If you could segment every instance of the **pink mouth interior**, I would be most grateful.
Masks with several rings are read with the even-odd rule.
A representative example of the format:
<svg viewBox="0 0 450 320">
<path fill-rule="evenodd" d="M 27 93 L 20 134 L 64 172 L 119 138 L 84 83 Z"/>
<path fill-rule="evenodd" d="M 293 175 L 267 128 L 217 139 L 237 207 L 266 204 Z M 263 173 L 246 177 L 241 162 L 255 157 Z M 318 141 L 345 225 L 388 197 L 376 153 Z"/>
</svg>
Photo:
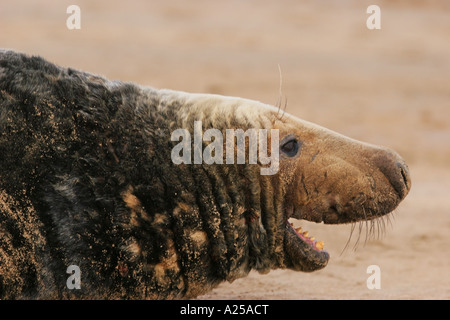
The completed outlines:
<svg viewBox="0 0 450 320">
<path fill-rule="evenodd" d="M 294 228 L 292 224 L 288 221 L 287 222 L 292 229 L 294 230 L 298 237 L 306 243 L 310 245 L 313 249 L 319 252 L 325 251 L 323 249 L 323 241 L 318 241 L 313 237 L 309 235 L 307 231 L 302 232 L 299 228 Z"/>
</svg>

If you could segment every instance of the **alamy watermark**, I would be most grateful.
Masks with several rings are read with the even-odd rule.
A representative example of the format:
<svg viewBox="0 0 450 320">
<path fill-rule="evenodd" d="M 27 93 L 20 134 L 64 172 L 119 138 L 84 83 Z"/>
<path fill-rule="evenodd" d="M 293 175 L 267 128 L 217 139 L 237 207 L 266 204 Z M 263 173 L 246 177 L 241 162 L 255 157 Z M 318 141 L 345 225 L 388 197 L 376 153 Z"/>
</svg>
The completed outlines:
<svg viewBox="0 0 450 320">
<path fill-rule="evenodd" d="M 67 288 L 71 290 L 76 289 L 81 289 L 81 271 L 78 265 L 69 265 L 65 272 L 71 275 L 67 278 L 66 284 Z"/>
<path fill-rule="evenodd" d="M 381 10 L 379 6 L 375 5 L 371 5 L 367 8 L 366 13 L 368 14 L 372 14 L 367 18 L 366 23 L 366 25 L 368 29 L 372 30 L 377 29 L 377 30 L 381 29 Z"/>
<path fill-rule="evenodd" d="M 71 15 L 66 19 L 66 25 L 69 30 L 80 29 L 81 29 L 81 10 L 79 6 L 77 5 L 71 5 L 67 7 L 66 12 L 66 13 Z"/>
<path fill-rule="evenodd" d="M 367 279 L 366 284 L 368 289 L 372 290 L 375 289 L 381 289 L 381 270 L 379 266 L 377 265 L 369 265 L 366 270 L 367 274 L 371 274 Z"/>
<path fill-rule="evenodd" d="M 270 140 L 268 135 L 268 129 L 248 129 L 245 131 L 241 129 L 225 129 L 225 141 L 221 130 L 212 128 L 203 132 L 201 121 L 194 121 L 193 142 L 190 132 L 186 129 L 177 129 L 172 132 L 171 137 L 171 141 L 180 141 L 171 151 L 171 159 L 174 164 L 224 164 L 224 140 L 225 142 L 225 164 L 246 164 L 246 150 L 248 150 L 248 164 L 255 164 L 260 163 L 262 166 L 260 170 L 261 175 L 273 175 L 277 173 L 279 168 L 279 133 L 278 129 L 270 129 Z M 268 151 L 268 140 L 270 141 L 270 155 Z M 203 142 L 211 142 L 203 148 Z M 246 148 L 246 138 L 248 138 L 248 148 Z"/>
<path fill-rule="evenodd" d="M 377 265 L 369 265 L 366 270 L 366 274 L 370 274 L 366 281 L 367 288 L 371 290 L 376 289 L 381 289 L 381 268 Z M 77 289 L 81 289 L 81 271 L 78 265 L 71 265 L 66 268 L 66 273 L 71 275 L 67 279 L 66 283 L 66 287 L 70 290 Z"/>
<path fill-rule="evenodd" d="M 69 5 L 66 10 L 66 13 L 71 15 L 66 19 L 66 25 L 69 30 L 77 30 L 81 29 L 81 8 L 77 5 Z M 366 13 L 371 15 L 367 18 L 366 23 L 367 28 L 371 30 L 377 29 L 377 30 L 381 29 L 381 8 L 377 5 L 371 5 L 367 7 Z"/>
</svg>

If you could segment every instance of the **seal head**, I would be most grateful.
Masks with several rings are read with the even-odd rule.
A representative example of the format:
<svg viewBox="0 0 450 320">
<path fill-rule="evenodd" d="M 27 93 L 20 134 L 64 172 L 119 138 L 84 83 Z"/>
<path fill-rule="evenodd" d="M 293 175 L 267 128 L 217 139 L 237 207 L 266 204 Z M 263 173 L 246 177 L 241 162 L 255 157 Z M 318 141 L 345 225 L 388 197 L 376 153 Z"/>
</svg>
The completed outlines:
<svg viewBox="0 0 450 320">
<path fill-rule="evenodd" d="M 323 242 L 317 240 L 299 228 L 295 229 L 288 219 L 308 220 L 319 223 L 334 224 L 348 223 L 379 218 L 393 211 L 409 192 L 411 185 L 408 168 L 405 162 L 395 151 L 355 140 L 309 122 L 297 118 L 268 105 L 249 100 L 211 95 L 190 95 L 183 104 L 189 107 L 185 114 L 182 107 L 179 113 L 184 115 L 182 125 L 186 126 L 195 119 L 204 121 L 204 129 L 215 128 L 222 130 L 229 128 L 247 130 L 251 128 L 277 130 L 279 142 L 279 168 L 276 174 L 268 176 L 261 175 L 259 170 L 249 169 L 253 166 L 247 163 L 245 171 L 238 171 L 233 184 L 238 184 L 241 193 L 247 197 L 244 213 L 252 212 L 246 223 L 249 227 L 249 239 L 260 239 L 254 242 L 250 241 L 250 246 L 266 242 L 266 247 L 250 250 L 250 264 L 261 272 L 278 267 L 304 271 L 313 271 L 325 267 L 329 259 L 329 254 L 323 247 Z M 252 252 L 259 252 L 258 256 L 252 256 Z M 241 178 L 246 182 L 239 185 Z M 268 147 L 267 153 L 274 152 Z M 216 172 L 223 170 L 215 167 Z M 177 93 L 178 99 L 184 99 Z"/>
<path fill-rule="evenodd" d="M 408 167 L 403 159 L 395 152 L 387 148 L 372 145 L 351 139 L 332 131 L 296 118 L 286 116 L 279 130 L 283 132 L 281 139 L 288 137 L 288 142 L 281 144 L 280 153 L 287 155 L 280 158 L 280 179 L 286 191 L 284 196 L 285 202 L 284 212 L 286 217 L 330 224 L 348 223 L 379 218 L 393 211 L 409 192 L 411 185 Z M 294 270 L 311 271 L 325 267 L 330 256 L 323 249 L 323 243 L 311 239 L 306 232 L 296 230 L 286 223 L 285 248 L 287 256 L 287 265 Z M 297 145 L 295 156 L 283 150 L 286 144 Z"/>
</svg>

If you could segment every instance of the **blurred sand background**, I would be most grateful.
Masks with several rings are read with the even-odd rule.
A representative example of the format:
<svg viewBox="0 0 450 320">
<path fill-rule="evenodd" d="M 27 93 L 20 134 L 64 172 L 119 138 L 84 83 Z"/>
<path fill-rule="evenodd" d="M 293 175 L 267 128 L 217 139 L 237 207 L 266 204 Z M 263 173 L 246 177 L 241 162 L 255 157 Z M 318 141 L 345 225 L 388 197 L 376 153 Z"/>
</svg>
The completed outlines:
<svg viewBox="0 0 450 320">
<path fill-rule="evenodd" d="M 283 92 L 288 101 L 287 111 L 306 120 L 316 123 L 356 139 L 393 148 L 405 158 L 411 170 L 412 190 L 396 211 L 382 234 L 366 241 L 364 228 L 358 242 L 358 231 L 354 232 L 346 250 L 342 253 L 350 234 L 350 225 L 334 226 L 303 224 L 316 238 L 323 240 L 331 258 L 326 269 L 309 274 L 277 269 L 264 276 L 254 273 L 231 284 L 225 283 L 199 299 L 450 299 L 450 293 L 450 30 L 450 1 L 398 1 L 356 0 L 352 1 L 244 0 L 139 1 L 129 0 L 120 2 L 76 0 L 43 1 L 1 0 L 0 5 L 0 47 L 42 56 L 55 63 L 102 75 L 110 79 L 118 79 L 160 88 L 238 96 L 273 104 L 277 102 L 279 87 L 279 64 L 282 70 Z M 76 3 L 81 9 L 81 30 L 70 30 L 66 27 L 67 7 Z M 372 3 L 381 7 L 381 30 L 368 30 L 366 9 Z M 379 265 L 381 272 L 381 289 L 369 290 L 366 285 L 368 265 Z"/>
</svg>

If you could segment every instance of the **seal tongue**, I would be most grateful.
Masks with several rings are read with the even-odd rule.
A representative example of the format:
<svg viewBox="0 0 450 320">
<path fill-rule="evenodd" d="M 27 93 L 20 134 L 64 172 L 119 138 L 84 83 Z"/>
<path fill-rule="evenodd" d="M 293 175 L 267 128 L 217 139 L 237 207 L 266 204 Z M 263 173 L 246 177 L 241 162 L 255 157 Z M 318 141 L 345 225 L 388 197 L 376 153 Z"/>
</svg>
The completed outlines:
<svg viewBox="0 0 450 320">
<path fill-rule="evenodd" d="M 323 242 L 319 241 L 315 241 L 315 239 L 309 236 L 307 232 L 302 232 L 299 227 L 296 231 L 289 222 L 286 223 L 285 240 L 284 244 L 287 255 L 287 260 L 286 262 L 289 267 L 295 270 L 304 271 L 313 271 L 321 269 L 327 265 L 329 258 L 329 254 L 323 248 Z"/>
</svg>

